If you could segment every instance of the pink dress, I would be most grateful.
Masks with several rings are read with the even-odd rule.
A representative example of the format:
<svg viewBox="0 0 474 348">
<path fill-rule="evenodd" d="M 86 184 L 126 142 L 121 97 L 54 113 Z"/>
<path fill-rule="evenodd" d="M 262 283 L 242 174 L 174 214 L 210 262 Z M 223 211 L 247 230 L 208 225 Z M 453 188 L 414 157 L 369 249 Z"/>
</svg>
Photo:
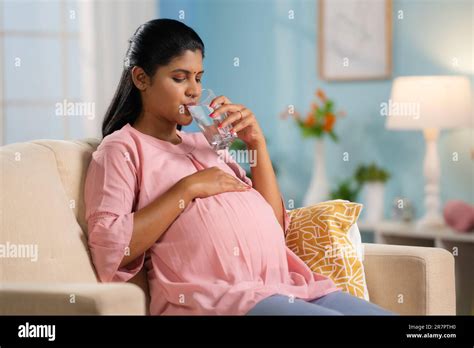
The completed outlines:
<svg viewBox="0 0 474 348">
<path fill-rule="evenodd" d="M 100 282 L 124 282 L 131 278 L 144 266 L 147 272 L 151 298 L 150 315 L 244 315 L 261 300 L 274 294 L 281 294 L 309 301 L 339 290 L 330 278 L 313 272 L 306 264 L 285 245 L 284 233 L 272 208 L 258 191 L 253 188 L 245 192 L 227 192 L 200 199 L 196 198 L 187 206 L 149 250 L 125 267 L 118 268 L 132 237 L 134 212 L 146 206 L 156 199 L 182 178 L 205 168 L 216 166 L 250 185 L 252 181 L 245 175 L 245 171 L 234 161 L 229 152 L 225 150 L 225 161 L 211 148 L 202 133 L 190 133 L 176 130 L 183 142 L 175 145 L 140 132 L 128 124 L 121 129 L 105 137 L 93 155 L 88 169 L 85 187 L 85 201 L 89 235 L 88 244 Z M 285 209 L 285 232 L 289 225 L 290 219 Z"/>
</svg>

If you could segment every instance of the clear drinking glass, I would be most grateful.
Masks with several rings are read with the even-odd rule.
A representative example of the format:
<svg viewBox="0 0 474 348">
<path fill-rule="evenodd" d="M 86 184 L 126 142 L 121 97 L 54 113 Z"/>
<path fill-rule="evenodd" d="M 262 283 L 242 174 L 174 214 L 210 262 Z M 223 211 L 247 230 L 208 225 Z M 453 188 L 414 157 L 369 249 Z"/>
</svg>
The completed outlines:
<svg viewBox="0 0 474 348">
<path fill-rule="evenodd" d="M 228 148 L 237 137 L 236 133 L 231 131 L 232 125 L 220 128 L 217 126 L 227 117 L 227 113 L 223 113 L 213 118 L 209 116 L 214 110 L 218 108 L 221 104 L 216 104 L 214 108 L 210 107 L 210 104 L 216 97 L 212 90 L 203 88 L 199 104 L 187 106 L 187 107 L 192 117 L 197 123 L 200 129 L 214 150 L 220 150 Z"/>
</svg>

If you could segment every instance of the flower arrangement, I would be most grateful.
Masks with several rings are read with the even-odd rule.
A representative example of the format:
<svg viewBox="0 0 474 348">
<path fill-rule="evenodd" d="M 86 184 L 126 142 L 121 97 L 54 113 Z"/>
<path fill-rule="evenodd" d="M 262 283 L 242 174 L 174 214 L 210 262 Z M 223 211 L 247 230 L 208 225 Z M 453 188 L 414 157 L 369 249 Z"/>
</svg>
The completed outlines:
<svg viewBox="0 0 474 348">
<path fill-rule="evenodd" d="M 310 111 L 307 114 L 305 119 L 302 119 L 300 115 L 296 110 L 291 110 L 294 112 L 286 112 L 281 115 L 282 118 L 293 117 L 296 121 L 302 133 L 303 137 L 307 137 L 311 136 L 320 138 L 325 135 L 330 136 L 334 141 L 338 141 L 338 138 L 334 131 L 335 122 L 337 117 L 345 116 L 344 111 L 335 112 L 334 109 L 335 106 L 333 101 L 327 98 L 326 94 L 321 89 L 317 89 L 315 94 L 318 99 L 318 101 L 312 103 Z"/>
</svg>

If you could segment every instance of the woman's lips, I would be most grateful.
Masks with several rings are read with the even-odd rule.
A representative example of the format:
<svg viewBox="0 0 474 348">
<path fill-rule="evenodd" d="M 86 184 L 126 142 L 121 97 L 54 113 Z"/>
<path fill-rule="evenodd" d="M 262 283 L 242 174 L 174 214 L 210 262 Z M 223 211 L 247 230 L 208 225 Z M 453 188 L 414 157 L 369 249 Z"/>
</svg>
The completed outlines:
<svg viewBox="0 0 474 348">
<path fill-rule="evenodd" d="M 188 107 L 185 107 L 185 115 L 190 116 L 191 115 L 189 111 Z"/>
<path fill-rule="evenodd" d="M 193 106 L 197 104 L 194 102 L 192 103 L 184 104 L 185 106 L 185 114 L 189 116 L 190 116 L 190 113 L 188 108 L 189 106 Z"/>
</svg>

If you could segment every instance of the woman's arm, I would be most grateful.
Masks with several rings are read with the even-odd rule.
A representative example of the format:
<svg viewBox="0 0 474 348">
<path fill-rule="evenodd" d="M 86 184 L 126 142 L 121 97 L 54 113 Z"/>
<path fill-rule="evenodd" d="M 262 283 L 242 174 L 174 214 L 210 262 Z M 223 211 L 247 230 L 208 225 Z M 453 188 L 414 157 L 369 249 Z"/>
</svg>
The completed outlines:
<svg viewBox="0 0 474 348">
<path fill-rule="evenodd" d="M 276 216 L 278 221 L 284 231 L 284 213 L 281 198 L 281 194 L 279 190 L 275 174 L 267 148 L 265 140 L 263 139 L 253 144 L 248 146 L 248 150 L 256 152 L 256 166 L 251 166 L 252 180 L 254 188 L 259 192 L 272 207 Z"/>
<path fill-rule="evenodd" d="M 119 267 L 123 267 L 127 265 L 132 261 L 142 254 L 156 242 L 171 224 L 180 214 L 194 197 L 187 185 L 184 178 L 178 182 L 162 195 L 145 207 L 135 212 L 134 215 L 133 232 L 129 247 L 129 255 L 125 255 L 121 262 Z"/>
<path fill-rule="evenodd" d="M 267 149 L 265 138 L 256 118 L 252 111 L 243 105 L 239 104 L 234 104 L 225 96 L 218 96 L 211 103 L 211 107 L 220 104 L 221 106 L 217 107 L 210 116 L 215 117 L 223 113 L 227 113 L 227 117 L 221 123 L 219 127 L 225 127 L 231 124 L 234 132 L 237 133 L 238 137 L 246 143 L 248 151 L 256 151 L 256 165 L 251 167 L 252 179 L 253 185 L 272 207 L 275 213 L 277 219 L 284 231 L 285 227 L 285 208 L 282 202 L 281 197 L 276 178 Z"/>
<path fill-rule="evenodd" d="M 130 255 L 126 255 L 122 260 L 119 267 L 125 266 L 142 254 L 153 245 L 194 198 L 203 198 L 220 193 L 234 191 L 243 191 L 249 189 L 233 176 L 225 172 L 216 166 L 204 169 L 183 178 L 179 181 L 167 191 L 147 206 L 134 213 L 134 222 L 133 231 L 129 247 Z"/>
</svg>

